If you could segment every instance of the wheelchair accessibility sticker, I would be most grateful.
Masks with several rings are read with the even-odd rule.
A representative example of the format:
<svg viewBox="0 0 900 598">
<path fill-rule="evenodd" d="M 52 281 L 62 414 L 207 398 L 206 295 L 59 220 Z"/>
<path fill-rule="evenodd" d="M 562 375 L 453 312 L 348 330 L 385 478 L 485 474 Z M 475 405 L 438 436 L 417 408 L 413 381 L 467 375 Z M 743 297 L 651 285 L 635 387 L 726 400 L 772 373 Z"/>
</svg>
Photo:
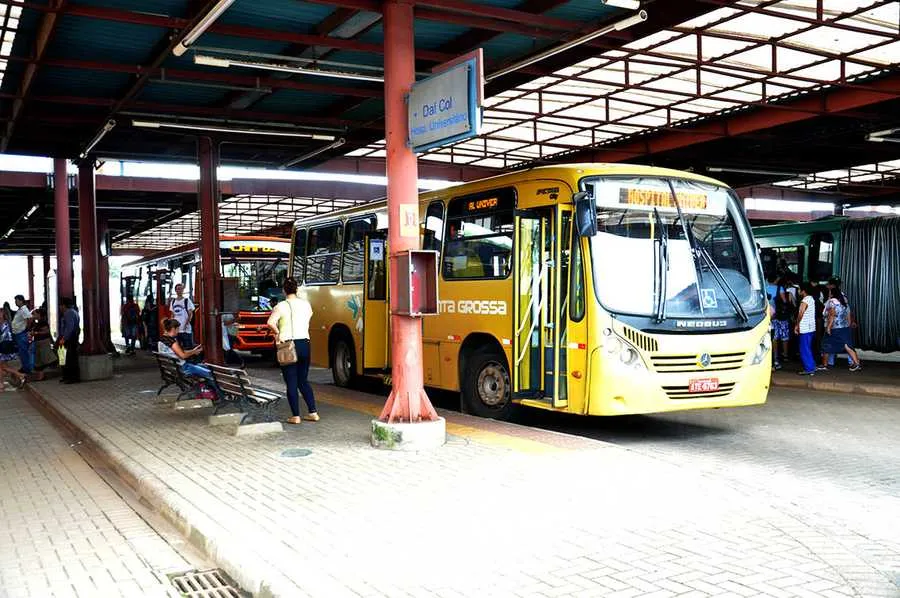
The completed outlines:
<svg viewBox="0 0 900 598">
<path fill-rule="evenodd" d="M 701 288 L 701 301 L 703 309 L 714 309 L 718 307 L 717 297 L 716 296 L 715 289 L 705 288 Z"/>
</svg>

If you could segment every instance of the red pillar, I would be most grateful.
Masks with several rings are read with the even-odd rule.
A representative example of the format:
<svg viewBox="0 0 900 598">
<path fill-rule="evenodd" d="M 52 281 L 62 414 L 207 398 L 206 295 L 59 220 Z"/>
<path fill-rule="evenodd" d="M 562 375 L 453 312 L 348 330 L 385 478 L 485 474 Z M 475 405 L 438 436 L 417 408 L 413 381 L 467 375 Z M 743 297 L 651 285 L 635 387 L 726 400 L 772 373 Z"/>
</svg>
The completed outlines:
<svg viewBox="0 0 900 598">
<path fill-rule="evenodd" d="M 67 160 L 63 158 L 54 158 L 54 190 L 57 269 L 57 289 L 58 297 L 74 297 L 74 282 L 70 230 L 68 177 L 67 172 Z"/>
<path fill-rule="evenodd" d="M 203 318 L 203 344 L 205 361 L 216 364 L 224 364 L 220 318 L 219 291 L 221 284 L 221 277 L 218 212 L 219 190 L 217 175 L 217 168 L 219 164 L 219 147 L 211 138 L 201 137 L 198 141 L 198 153 L 200 169 L 199 196 L 200 220 L 200 249 L 202 278 L 200 303 L 199 308 Z"/>
<path fill-rule="evenodd" d="M 82 311 L 82 328 L 84 332 L 84 340 L 81 352 L 86 355 L 101 355 L 107 353 L 102 338 L 100 313 L 101 309 L 99 290 L 99 244 L 97 222 L 95 187 L 95 174 L 93 160 L 89 159 L 79 164 L 78 187 L 80 249 L 82 268 L 82 297 L 80 302 Z"/>
<path fill-rule="evenodd" d="M 43 302 L 45 305 L 49 305 L 49 291 L 48 276 L 51 268 L 50 265 L 50 256 L 49 251 L 45 250 L 43 254 Z"/>
<path fill-rule="evenodd" d="M 407 145 L 408 133 L 408 120 L 405 98 L 415 80 L 412 0 L 389 0 L 383 3 L 385 83 L 384 89 L 385 105 L 387 182 L 390 263 L 390 278 L 393 286 L 397 280 L 397 254 L 419 247 L 418 226 L 413 227 L 414 235 L 402 235 L 401 213 L 418 215 L 417 158 Z M 423 381 L 422 335 L 421 322 L 417 318 L 391 314 L 392 391 L 380 416 L 381 420 L 387 422 L 413 422 L 439 419 L 424 390 Z M 397 293 L 391 293 L 392 303 Z"/>
<path fill-rule="evenodd" d="M 30 309 L 34 309 L 35 286 L 34 283 L 34 257 L 30 254 L 27 258 L 28 282 L 28 292 L 27 303 Z"/>
<path fill-rule="evenodd" d="M 116 350 L 111 338 L 111 315 L 109 295 L 109 287 L 110 283 L 109 274 L 109 261 L 108 252 L 109 248 L 107 248 L 107 255 L 99 255 L 98 279 L 99 285 L 98 292 L 100 307 L 100 336 L 106 352 L 115 353 Z M 104 239 L 108 232 L 108 224 L 104 218 L 98 218 L 98 240 Z"/>
</svg>

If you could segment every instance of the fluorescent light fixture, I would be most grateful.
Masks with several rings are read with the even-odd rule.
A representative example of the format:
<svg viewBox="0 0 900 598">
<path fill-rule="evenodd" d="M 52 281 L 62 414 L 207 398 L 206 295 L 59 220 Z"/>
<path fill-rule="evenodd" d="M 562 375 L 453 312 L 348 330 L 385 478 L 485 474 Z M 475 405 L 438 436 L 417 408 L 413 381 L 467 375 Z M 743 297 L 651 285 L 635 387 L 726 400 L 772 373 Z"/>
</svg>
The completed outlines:
<svg viewBox="0 0 900 598">
<path fill-rule="evenodd" d="M 343 71 L 326 70 L 282 64 L 231 59 L 195 54 L 194 59 L 195 64 L 225 68 L 234 66 L 289 73 L 341 79 L 364 81 L 381 83 L 385 82 L 383 76 L 372 75 Z"/>
<path fill-rule="evenodd" d="M 79 155 L 79 159 L 84 159 L 91 151 L 105 136 L 108 133 L 116 126 L 116 120 L 109 119 L 91 141 Z"/>
<path fill-rule="evenodd" d="M 766 175 L 777 176 L 792 177 L 805 176 L 795 172 L 775 171 L 749 168 L 725 167 L 710 166 L 705 169 L 709 172 L 714 172 L 718 173 L 725 172 L 744 174 Z"/>
<path fill-rule="evenodd" d="M 174 56 L 182 56 L 187 50 L 222 14 L 233 4 L 235 0 L 221 0 L 208 12 L 187 32 L 173 49 Z"/>
<path fill-rule="evenodd" d="M 900 128 L 889 129 L 871 133 L 866 136 L 867 141 L 880 143 L 884 142 L 895 143 L 900 143 L 900 138 L 892 137 L 891 136 L 900 132 Z"/>
<path fill-rule="evenodd" d="M 132 125 L 136 127 L 159 129 L 173 129 L 195 131 L 207 131 L 231 134 L 241 134 L 311 139 L 322 141 L 335 141 L 334 136 L 298 131 L 286 131 L 246 128 L 233 128 L 225 126 L 199 123 L 185 123 L 138 120 L 133 120 Z"/>
<path fill-rule="evenodd" d="M 499 70 L 486 76 L 485 80 L 490 81 L 534 64 L 555 55 L 593 40 L 614 31 L 620 31 L 647 20 L 648 16 L 646 10 L 640 10 L 638 13 L 580 37 L 551 48 Z"/>
<path fill-rule="evenodd" d="M 640 0 L 601 0 L 602 3 L 612 7 L 620 8 L 628 10 L 638 10 L 640 7 Z"/>
<path fill-rule="evenodd" d="M 293 159 L 281 166 L 280 169 L 285 169 L 305 161 L 332 149 L 342 146 L 345 142 L 345 138 L 340 138 L 325 146 Z"/>
<path fill-rule="evenodd" d="M 24 217 L 26 220 L 32 216 L 37 210 L 38 209 L 38 205 L 33 205 L 25 215 Z"/>
</svg>

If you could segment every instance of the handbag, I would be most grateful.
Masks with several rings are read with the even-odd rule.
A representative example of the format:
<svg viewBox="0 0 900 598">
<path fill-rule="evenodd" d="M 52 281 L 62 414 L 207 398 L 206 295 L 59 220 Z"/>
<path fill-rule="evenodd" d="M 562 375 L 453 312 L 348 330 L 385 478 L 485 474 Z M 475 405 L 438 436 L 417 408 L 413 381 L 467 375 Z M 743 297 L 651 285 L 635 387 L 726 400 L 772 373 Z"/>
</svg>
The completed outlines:
<svg viewBox="0 0 900 598">
<path fill-rule="evenodd" d="M 66 353 L 67 353 L 66 349 L 63 345 L 62 347 L 57 348 L 58 362 L 61 367 L 66 365 Z"/>
<path fill-rule="evenodd" d="M 284 366 L 295 364 L 298 360 L 295 344 L 293 339 L 277 343 L 276 347 L 277 351 L 276 355 L 279 365 Z M 293 324 L 292 307 L 289 300 L 284 300 L 288 303 L 291 315 L 291 330 L 293 333 Z"/>
</svg>

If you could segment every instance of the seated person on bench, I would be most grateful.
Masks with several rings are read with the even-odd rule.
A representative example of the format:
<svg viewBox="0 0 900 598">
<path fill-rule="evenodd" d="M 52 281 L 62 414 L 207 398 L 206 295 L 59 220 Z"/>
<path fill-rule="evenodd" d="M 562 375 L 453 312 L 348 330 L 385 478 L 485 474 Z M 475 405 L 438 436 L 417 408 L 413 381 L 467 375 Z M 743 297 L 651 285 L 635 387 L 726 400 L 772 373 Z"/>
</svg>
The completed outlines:
<svg viewBox="0 0 900 598">
<path fill-rule="evenodd" d="M 202 346 L 199 345 L 189 350 L 185 351 L 180 345 L 176 337 L 180 326 L 179 320 L 172 318 L 163 321 L 163 334 L 158 343 L 158 352 L 178 359 L 181 370 L 184 374 L 202 378 L 208 381 L 211 386 L 215 387 L 212 374 L 208 368 L 188 362 L 186 360 L 202 352 Z"/>
</svg>

